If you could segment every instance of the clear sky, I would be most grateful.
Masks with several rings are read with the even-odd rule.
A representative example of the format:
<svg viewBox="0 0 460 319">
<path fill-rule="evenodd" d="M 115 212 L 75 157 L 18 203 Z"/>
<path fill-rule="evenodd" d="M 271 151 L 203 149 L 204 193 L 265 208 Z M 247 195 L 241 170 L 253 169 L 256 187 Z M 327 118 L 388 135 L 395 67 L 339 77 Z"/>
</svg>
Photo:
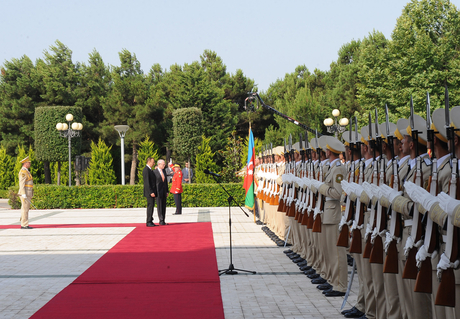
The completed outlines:
<svg viewBox="0 0 460 319">
<path fill-rule="evenodd" d="M 215 51 L 222 59 L 230 74 L 240 69 L 259 86 L 259 91 L 266 91 L 271 83 L 294 71 L 297 66 L 305 64 L 311 72 L 316 68 L 326 71 L 332 61 L 337 60 L 337 53 L 342 45 L 354 39 L 362 39 L 374 30 L 382 32 L 389 39 L 397 20 L 408 0 L 353 0 L 349 1 L 339 0 L 288 0 L 280 1 L 266 0 L 262 1 L 242 0 L 223 1 L 215 0 L 175 1 L 141 0 L 92 0 L 2 0 L 2 27 L 0 39 L 0 63 L 26 55 L 34 61 L 38 58 L 43 58 L 43 52 L 59 40 L 73 51 L 72 60 L 76 62 L 87 62 L 89 53 L 96 49 L 101 55 L 106 64 L 119 65 L 118 54 L 123 48 L 135 53 L 145 73 L 157 62 L 165 69 L 176 63 L 180 65 L 198 60 L 205 49 Z M 454 4 L 458 7 L 460 0 L 453 0 Z"/>
</svg>

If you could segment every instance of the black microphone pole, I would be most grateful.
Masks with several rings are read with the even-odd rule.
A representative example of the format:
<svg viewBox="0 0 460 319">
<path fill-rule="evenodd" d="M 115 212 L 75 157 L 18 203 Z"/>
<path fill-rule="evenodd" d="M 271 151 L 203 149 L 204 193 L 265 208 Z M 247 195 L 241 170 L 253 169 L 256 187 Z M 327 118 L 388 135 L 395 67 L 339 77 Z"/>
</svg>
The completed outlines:
<svg viewBox="0 0 460 319">
<path fill-rule="evenodd" d="M 231 219 L 231 203 L 234 202 L 244 213 L 248 218 L 249 216 L 235 200 L 233 197 L 227 190 L 219 181 L 217 176 L 219 176 L 218 174 L 212 173 L 214 174 L 210 174 L 209 170 L 205 169 L 204 172 L 212 176 L 216 182 L 225 192 L 228 196 L 227 201 L 228 201 L 229 213 L 229 223 L 230 253 L 230 263 L 228 268 L 227 269 L 219 270 L 219 276 L 223 274 L 227 274 L 232 275 L 238 274 L 238 271 L 246 272 L 249 273 L 256 274 L 256 272 L 242 269 L 235 268 L 233 264 L 232 255 L 232 233 L 231 228 L 232 230 Z"/>
</svg>

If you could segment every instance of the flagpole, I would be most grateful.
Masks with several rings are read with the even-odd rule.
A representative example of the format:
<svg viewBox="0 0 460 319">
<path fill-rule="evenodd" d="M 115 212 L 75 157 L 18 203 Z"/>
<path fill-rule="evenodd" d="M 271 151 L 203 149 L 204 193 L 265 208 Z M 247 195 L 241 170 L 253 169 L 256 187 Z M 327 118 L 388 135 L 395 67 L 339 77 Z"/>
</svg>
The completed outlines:
<svg viewBox="0 0 460 319">
<path fill-rule="evenodd" d="M 253 213 L 254 223 L 256 223 L 256 205 L 255 200 L 257 200 L 254 196 L 254 204 Z M 253 170 L 252 187 L 254 193 L 255 186 L 254 183 L 255 163 L 255 161 L 254 163 Z M 249 131 L 248 135 L 250 136 L 251 132 L 251 123 L 249 120 Z M 253 154 L 254 158 L 255 160 L 255 154 Z M 255 144 L 254 146 L 254 152 L 255 150 Z M 248 146 L 249 148 L 249 143 Z"/>
</svg>

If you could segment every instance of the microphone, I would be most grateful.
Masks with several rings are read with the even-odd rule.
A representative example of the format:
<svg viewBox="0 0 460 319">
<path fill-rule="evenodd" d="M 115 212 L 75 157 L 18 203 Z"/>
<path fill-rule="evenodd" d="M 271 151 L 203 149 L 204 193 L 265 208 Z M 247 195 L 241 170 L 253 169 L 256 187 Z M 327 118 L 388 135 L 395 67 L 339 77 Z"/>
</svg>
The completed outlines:
<svg viewBox="0 0 460 319">
<path fill-rule="evenodd" d="M 203 172 L 206 174 L 211 175 L 216 177 L 221 178 L 221 175 L 215 173 L 210 171 L 207 169 L 206 168 Z"/>
</svg>

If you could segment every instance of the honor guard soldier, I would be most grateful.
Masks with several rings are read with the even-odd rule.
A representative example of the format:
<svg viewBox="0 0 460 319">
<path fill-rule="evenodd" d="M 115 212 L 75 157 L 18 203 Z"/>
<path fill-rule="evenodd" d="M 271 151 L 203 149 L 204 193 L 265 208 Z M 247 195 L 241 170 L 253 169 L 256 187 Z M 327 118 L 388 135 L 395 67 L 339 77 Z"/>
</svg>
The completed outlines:
<svg viewBox="0 0 460 319">
<path fill-rule="evenodd" d="M 431 318 L 432 314 L 431 299 L 428 294 L 418 293 L 414 292 L 417 272 L 415 256 L 417 252 L 417 248 L 422 244 L 421 237 L 421 214 L 419 214 L 418 205 L 415 205 L 405 190 L 403 185 L 403 195 L 399 195 L 396 191 L 390 192 L 385 196 L 392 204 L 392 209 L 401 214 L 404 224 L 404 228 L 402 235 L 403 254 L 399 253 L 399 263 L 404 270 L 398 274 L 403 276 L 403 292 L 398 290 L 401 299 L 405 304 L 404 308 L 407 313 L 407 318 Z M 408 181 L 412 182 L 419 186 L 426 188 L 428 184 L 428 180 L 431 173 L 431 163 L 427 151 L 427 136 L 426 121 L 422 118 L 411 111 L 411 117 L 409 120 L 409 124 L 406 128 L 400 128 L 400 122 L 398 121 L 398 129 L 401 133 L 405 129 L 406 133 L 402 142 L 402 149 L 405 154 L 410 154 L 409 166 L 409 170 L 406 176 L 400 176 L 401 183 Z"/>
<path fill-rule="evenodd" d="M 322 243 L 321 245 L 324 249 L 322 253 L 326 268 L 325 273 L 328 284 L 317 288 L 325 288 L 325 297 L 331 297 L 344 296 L 347 285 L 347 272 L 348 274 L 346 251 L 345 247 L 337 247 L 338 231 L 338 225 L 341 219 L 341 208 L 340 199 L 342 195 L 342 188 L 341 183 L 346 175 L 346 169 L 339 159 L 339 155 L 345 151 L 344 145 L 337 139 L 331 136 L 325 136 L 324 143 L 329 167 L 324 176 L 324 182 L 317 181 L 315 187 L 325 198 L 324 210 L 322 216 L 321 239 Z"/>
<path fill-rule="evenodd" d="M 19 172 L 19 190 L 18 194 L 22 196 L 20 197 L 21 201 L 21 229 L 33 229 L 29 225 L 28 215 L 31 203 L 31 199 L 33 196 L 33 178 L 31 174 L 28 169 L 31 167 L 31 162 L 28 156 L 22 160 L 21 159 L 22 167 Z"/>
</svg>

